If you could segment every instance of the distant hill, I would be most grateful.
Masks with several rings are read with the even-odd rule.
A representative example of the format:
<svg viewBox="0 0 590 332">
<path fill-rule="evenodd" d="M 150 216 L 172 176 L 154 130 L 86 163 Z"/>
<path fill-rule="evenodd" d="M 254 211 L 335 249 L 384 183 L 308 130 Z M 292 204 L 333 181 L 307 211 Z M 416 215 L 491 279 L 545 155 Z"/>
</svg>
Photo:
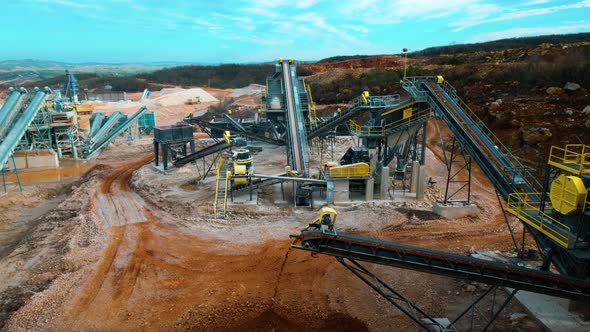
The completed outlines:
<svg viewBox="0 0 590 332">
<path fill-rule="evenodd" d="M 151 83 L 158 83 L 178 85 L 196 86 L 208 86 L 216 88 L 234 88 L 246 86 L 252 83 L 265 84 L 265 78 L 274 72 L 274 64 L 252 64 L 248 65 L 242 64 L 224 64 L 216 66 L 186 66 L 162 69 L 151 73 L 137 75 L 138 78 L 145 79 Z"/>
<path fill-rule="evenodd" d="M 460 44 L 444 46 L 431 47 L 420 51 L 410 53 L 415 56 L 427 56 L 448 54 L 469 53 L 480 51 L 497 51 L 515 48 L 530 47 L 534 47 L 543 44 L 565 44 L 585 42 L 590 42 L 590 33 L 578 33 L 574 34 L 549 35 L 529 37 L 513 38 L 503 39 L 480 43 L 464 44 Z"/>
<path fill-rule="evenodd" d="M 85 73 L 90 73 L 101 76 L 105 75 L 126 76 L 153 71 L 167 67 L 179 65 L 181 63 L 165 62 L 154 64 L 126 64 L 82 63 L 70 63 L 29 59 L 22 60 L 6 60 L 0 61 L 0 84 L 11 85 L 15 84 L 18 85 L 28 81 L 39 81 L 64 75 L 65 70 L 67 69 L 76 74 Z"/>
</svg>

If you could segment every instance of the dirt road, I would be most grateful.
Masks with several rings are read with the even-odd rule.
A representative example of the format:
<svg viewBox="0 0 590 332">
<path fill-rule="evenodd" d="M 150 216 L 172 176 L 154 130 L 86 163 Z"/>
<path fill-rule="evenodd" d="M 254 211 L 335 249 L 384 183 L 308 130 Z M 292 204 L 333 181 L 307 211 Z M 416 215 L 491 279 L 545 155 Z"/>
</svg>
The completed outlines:
<svg viewBox="0 0 590 332">
<path fill-rule="evenodd" d="M 173 225 L 169 217 L 149 204 L 129 188 L 129 179 L 133 172 L 152 158 L 146 157 L 132 163 L 118 167 L 101 181 L 97 197 L 96 212 L 110 228 L 108 242 L 96 265 L 62 308 L 64 323 L 54 326 L 59 329 L 123 330 L 144 329 L 195 329 L 254 330 L 271 326 L 278 329 L 295 331 L 306 330 L 366 330 L 365 325 L 358 320 L 330 310 L 325 295 L 314 295 L 314 282 L 308 283 L 304 280 L 310 274 L 298 272 L 298 264 L 292 265 L 293 261 L 310 261 L 303 265 L 304 270 L 318 271 L 333 261 L 327 258 L 316 260 L 300 253 L 289 255 L 289 241 L 271 241 L 254 246 L 240 246 L 216 243 L 184 232 Z M 283 300 L 282 287 L 288 288 L 293 278 L 304 287 L 314 306 L 291 306 L 291 301 Z M 289 268 L 285 269 L 287 257 L 290 261 Z"/>
<path fill-rule="evenodd" d="M 130 162 L 100 167 L 98 181 L 86 184 L 97 189 L 92 191 L 82 183 L 79 192 L 92 192 L 89 211 L 82 211 L 82 217 L 103 225 L 105 234 L 95 234 L 99 245 L 90 258 L 76 259 L 65 266 L 79 266 L 58 278 L 49 289 L 36 296 L 12 317 L 5 330 L 11 331 L 52 330 L 127 330 L 270 331 L 358 331 L 416 330 L 415 325 L 397 310 L 348 273 L 331 257 L 312 258 L 307 252 L 289 251 L 290 240 L 283 234 L 299 220 L 302 226 L 314 212 L 294 212 L 287 217 L 265 218 L 256 223 L 224 225 L 213 223 L 179 221 L 177 217 L 154 205 L 158 197 L 143 198 L 128 184 L 135 171 L 152 159 L 148 156 Z M 492 226 L 498 226 L 494 220 L 452 221 L 400 214 L 388 206 L 374 207 L 367 206 L 341 210 L 342 224 L 358 226 L 358 217 L 376 219 L 382 213 L 399 219 L 387 227 L 372 231 L 363 235 L 459 252 L 473 242 L 476 235 L 490 245 L 502 243 L 506 237 L 505 231 L 496 232 Z M 466 293 L 466 284 L 462 281 L 404 270 L 373 266 L 375 272 L 435 315 L 450 316 L 464 308 L 460 305 L 478 294 Z M 280 232 L 280 236 L 257 235 L 274 229 Z M 507 317 L 501 317 L 498 324 L 507 324 Z M 80 253 L 72 252 L 68 256 L 79 257 Z M 510 307 L 506 312 L 513 312 L 519 307 Z M 247 241 L 239 241 L 243 236 L 252 238 Z M 443 303 L 456 303 L 452 308 Z"/>
</svg>

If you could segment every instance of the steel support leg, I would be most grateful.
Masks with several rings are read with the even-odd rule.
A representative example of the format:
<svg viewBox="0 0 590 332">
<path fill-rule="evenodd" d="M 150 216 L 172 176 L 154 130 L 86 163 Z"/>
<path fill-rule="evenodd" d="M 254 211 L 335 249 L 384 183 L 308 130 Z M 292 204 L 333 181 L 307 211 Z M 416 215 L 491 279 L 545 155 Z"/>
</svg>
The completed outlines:
<svg viewBox="0 0 590 332">
<path fill-rule="evenodd" d="M 492 286 L 481 295 L 470 305 L 453 320 L 450 325 L 452 326 L 468 312 L 473 308 L 488 294 L 498 286 Z"/>
<path fill-rule="evenodd" d="M 24 191 L 23 190 L 21 183 L 20 178 L 18 171 L 18 170 L 14 157 L 14 155 L 11 156 L 11 157 L 13 164 L 13 166 L 16 178 L 20 192 Z"/>
<path fill-rule="evenodd" d="M 504 210 L 504 206 L 502 203 L 499 192 L 496 189 L 495 192 L 497 199 L 507 226 L 509 230 L 514 246 L 516 252 L 518 252 L 519 251 L 518 244 L 516 239 L 512 228 L 509 223 L 508 216 L 505 209 Z"/>
<path fill-rule="evenodd" d="M 345 267 L 379 294 L 396 307 L 421 327 L 428 331 L 430 325 L 435 325 L 442 331 L 444 331 L 445 327 L 438 323 L 423 310 L 414 304 L 408 299 L 388 285 L 353 259 L 347 258 L 354 266 L 347 263 L 344 258 L 338 256 L 337 260 Z M 410 310 L 417 311 L 425 317 L 428 320 L 432 323 L 426 323 L 419 319 L 415 313 L 410 312 L 395 301 L 401 301 L 406 303 Z M 388 290 L 390 294 L 386 294 Z"/>
<path fill-rule="evenodd" d="M 484 327 L 481 332 L 483 332 L 487 331 L 499 315 L 501 311 L 505 308 L 512 299 L 517 292 L 519 290 L 515 289 L 510 293 L 508 297 L 500 307 L 496 313 L 494 313 L 492 317 Z"/>
</svg>

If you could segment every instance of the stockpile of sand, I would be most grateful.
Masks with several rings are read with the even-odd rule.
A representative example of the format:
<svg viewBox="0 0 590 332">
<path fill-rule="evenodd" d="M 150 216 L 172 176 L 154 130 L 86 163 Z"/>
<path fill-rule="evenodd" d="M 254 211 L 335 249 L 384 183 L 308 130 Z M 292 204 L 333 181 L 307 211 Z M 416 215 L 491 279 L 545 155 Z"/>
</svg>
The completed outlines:
<svg viewBox="0 0 590 332">
<path fill-rule="evenodd" d="M 147 103 L 154 103 L 159 106 L 169 106 L 174 105 L 183 104 L 192 98 L 200 98 L 201 103 L 208 102 L 216 102 L 219 100 L 200 88 L 185 89 L 179 88 L 164 88 L 154 95 L 156 96 Z"/>
</svg>

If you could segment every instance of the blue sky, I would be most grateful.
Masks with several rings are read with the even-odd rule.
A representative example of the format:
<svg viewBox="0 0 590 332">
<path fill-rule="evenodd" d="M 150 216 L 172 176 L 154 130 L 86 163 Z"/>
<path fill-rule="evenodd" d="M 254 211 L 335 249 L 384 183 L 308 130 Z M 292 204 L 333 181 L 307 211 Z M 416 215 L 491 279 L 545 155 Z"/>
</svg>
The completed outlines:
<svg viewBox="0 0 590 332">
<path fill-rule="evenodd" d="M 72 62 L 138 63 L 161 61 L 175 61 L 201 63 L 225 63 L 271 61 L 279 57 L 290 57 L 301 60 L 315 60 L 336 55 L 399 53 L 405 47 L 415 51 L 431 46 L 485 41 L 510 37 L 590 31 L 590 0 L 529 0 L 521 1 L 499 0 L 246 0 L 242 1 L 212 0 L 202 1 L 106 0 L 20 0 L 16 1 L 3 1 L 1 11 L 0 60 L 26 58 Z"/>
</svg>

